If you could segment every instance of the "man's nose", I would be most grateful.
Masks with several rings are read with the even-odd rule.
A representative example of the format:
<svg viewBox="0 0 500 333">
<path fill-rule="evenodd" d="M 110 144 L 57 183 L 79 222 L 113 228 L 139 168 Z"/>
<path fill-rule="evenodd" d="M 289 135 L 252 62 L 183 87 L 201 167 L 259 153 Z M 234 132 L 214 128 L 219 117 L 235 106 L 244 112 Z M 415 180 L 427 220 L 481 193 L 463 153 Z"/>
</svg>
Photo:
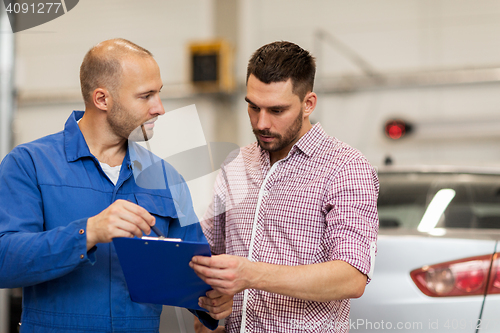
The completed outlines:
<svg viewBox="0 0 500 333">
<path fill-rule="evenodd" d="M 270 128 L 271 127 L 271 123 L 269 115 L 266 110 L 261 110 L 258 114 L 257 125 L 257 129 L 260 130 L 265 130 Z"/>
<path fill-rule="evenodd" d="M 164 109 L 163 104 L 160 97 L 159 98 L 159 94 L 158 93 L 155 97 L 153 109 L 152 107 L 151 112 L 152 113 L 157 115 L 161 115 L 165 114 L 165 110 Z"/>
</svg>

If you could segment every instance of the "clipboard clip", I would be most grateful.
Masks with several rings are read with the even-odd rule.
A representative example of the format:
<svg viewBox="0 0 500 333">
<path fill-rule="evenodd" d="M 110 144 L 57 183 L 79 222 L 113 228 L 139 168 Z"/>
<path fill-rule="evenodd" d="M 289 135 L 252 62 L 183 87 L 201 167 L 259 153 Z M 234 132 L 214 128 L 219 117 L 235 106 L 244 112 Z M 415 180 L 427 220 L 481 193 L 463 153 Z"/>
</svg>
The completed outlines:
<svg viewBox="0 0 500 333">
<path fill-rule="evenodd" d="M 161 236 L 160 237 L 144 236 L 140 238 L 143 240 L 158 240 L 174 242 L 182 242 L 182 239 L 178 238 L 169 238 Z"/>
<path fill-rule="evenodd" d="M 155 225 L 151 226 L 151 229 L 155 232 L 159 239 L 164 239 L 166 238 L 164 234 L 155 226 L 153 226 Z"/>
</svg>

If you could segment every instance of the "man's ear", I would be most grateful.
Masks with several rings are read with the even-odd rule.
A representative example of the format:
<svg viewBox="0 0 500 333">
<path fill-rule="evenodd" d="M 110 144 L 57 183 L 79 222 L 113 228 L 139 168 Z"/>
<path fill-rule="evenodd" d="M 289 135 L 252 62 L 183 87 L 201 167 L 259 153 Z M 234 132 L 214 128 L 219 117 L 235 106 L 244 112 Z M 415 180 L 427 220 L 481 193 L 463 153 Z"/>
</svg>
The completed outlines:
<svg viewBox="0 0 500 333">
<path fill-rule="evenodd" d="M 317 102 L 317 96 L 314 92 L 311 92 L 307 93 L 304 99 L 303 105 L 304 107 L 304 117 L 309 117 L 314 110 L 316 106 Z"/>
<path fill-rule="evenodd" d="M 103 111 L 108 111 L 110 108 L 112 99 L 110 94 L 108 90 L 103 88 L 98 88 L 93 91 L 93 95 L 92 96 L 95 107 Z"/>
</svg>

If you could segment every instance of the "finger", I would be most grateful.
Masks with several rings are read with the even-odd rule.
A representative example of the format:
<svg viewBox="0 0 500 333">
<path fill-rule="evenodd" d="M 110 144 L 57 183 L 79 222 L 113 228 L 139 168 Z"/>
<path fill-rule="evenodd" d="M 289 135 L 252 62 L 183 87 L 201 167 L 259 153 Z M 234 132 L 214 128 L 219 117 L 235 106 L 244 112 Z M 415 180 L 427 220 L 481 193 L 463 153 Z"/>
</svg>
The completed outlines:
<svg viewBox="0 0 500 333">
<path fill-rule="evenodd" d="M 139 230 L 138 232 L 134 232 L 135 236 L 142 237 L 142 231 L 146 234 L 150 234 L 151 230 L 150 225 L 141 215 L 135 214 L 138 210 L 133 207 L 127 207 L 123 206 L 119 207 L 113 209 L 113 214 L 125 222 L 131 224 L 134 228 L 138 228 Z M 128 227 L 125 230 L 131 231 Z M 134 205 L 131 202 L 130 204 Z M 142 207 L 136 206 L 140 208 Z M 155 218 L 151 216 L 153 219 Z"/>
<path fill-rule="evenodd" d="M 233 295 L 224 295 L 221 297 L 219 297 L 215 299 L 205 297 L 201 297 L 199 298 L 199 302 L 203 303 L 203 304 L 214 307 L 220 307 L 225 305 L 226 304 L 230 303 L 232 304 L 233 299 Z"/>
<path fill-rule="evenodd" d="M 203 266 L 199 266 L 190 263 L 190 265 L 194 270 L 198 277 L 213 288 L 217 293 L 231 296 L 235 294 L 241 290 L 235 285 L 234 278 L 234 274 L 230 273 L 223 273 L 222 270 L 212 270 Z"/>
<path fill-rule="evenodd" d="M 126 202 L 125 208 L 130 211 L 134 214 L 140 217 L 150 226 L 155 224 L 155 218 L 144 208 L 134 203 L 128 201 L 124 201 Z"/>
<path fill-rule="evenodd" d="M 189 263 L 190 267 L 194 270 L 195 274 L 206 283 L 206 280 L 209 278 L 203 274 L 199 271 L 199 267 L 203 267 L 201 266 L 196 266 L 195 264 Z"/>
<path fill-rule="evenodd" d="M 215 305 L 219 305 L 219 306 L 223 304 L 230 303 L 232 304 L 234 295 L 223 294 L 220 298 L 217 298 L 217 304 Z"/>
<path fill-rule="evenodd" d="M 136 235 L 125 230 L 117 228 L 118 229 L 113 230 L 113 232 L 109 234 L 109 238 L 108 236 L 107 242 L 111 242 L 114 238 L 132 238 Z"/>
<path fill-rule="evenodd" d="M 155 220 L 154 216 L 149 213 L 146 209 L 130 201 L 124 200 L 119 199 L 113 203 L 110 207 L 113 207 L 117 209 L 117 211 L 126 212 L 129 214 L 127 220 L 138 225 L 144 222 L 147 226 L 147 228 L 141 227 L 141 230 L 147 231 L 150 226 L 155 224 Z M 135 218 L 130 219 L 130 216 L 132 216 Z"/>
<path fill-rule="evenodd" d="M 199 265 L 194 263 L 190 262 L 190 266 L 195 272 L 195 273 L 201 277 L 205 278 L 213 278 L 217 279 L 221 273 L 222 270 L 218 269 L 213 269 L 208 266 Z"/>
<path fill-rule="evenodd" d="M 214 268 L 190 263 L 190 267 L 201 277 L 202 275 L 206 283 L 209 280 L 234 281 L 239 279 L 239 273 L 231 268 L 225 269 Z"/>
<path fill-rule="evenodd" d="M 205 297 L 200 297 L 200 299 L 203 303 L 208 304 L 212 306 L 223 306 L 224 304 L 231 303 L 232 305 L 234 295 L 226 292 L 225 294 L 223 293 L 219 290 L 211 290 L 206 294 L 210 293 L 212 297 L 209 296 Z M 217 295 L 217 298 L 212 296 Z"/>
<path fill-rule="evenodd" d="M 199 305 L 209 311 L 210 316 L 215 319 L 221 319 L 226 317 L 231 313 L 232 309 L 232 303 L 228 303 L 224 304 L 221 306 L 213 306 L 206 304 L 200 302 Z"/>
<path fill-rule="evenodd" d="M 96 238 L 94 242 L 95 243 L 107 243 L 111 242 L 114 238 L 121 237 L 125 237 L 129 238 L 134 236 L 134 234 L 117 226 L 112 224 L 108 224 L 105 228 L 101 228 L 97 229 L 94 233 L 95 233 L 94 238 Z M 87 235 L 90 235 L 89 231 Z"/>
<path fill-rule="evenodd" d="M 214 255 L 210 257 L 204 256 L 194 256 L 192 259 L 193 262 L 200 265 L 207 266 L 213 268 L 221 268 L 236 267 L 241 259 L 240 257 L 229 255 L 223 254 L 221 255 Z"/>
<path fill-rule="evenodd" d="M 230 293 L 224 291 L 227 287 L 228 286 L 224 285 L 224 281 L 222 280 L 210 278 L 206 276 L 195 270 L 195 272 L 200 279 L 201 279 L 207 284 L 211 286 L 212 288 L 217 289 L 218 292 L 222 294 L 228 294 Z"/>
<path fill-rule="evenodd" d="M 236 286 L 232 281 L 202 277 L 200 277 L 206 284 L 210 285 L 213 289 L 222 294 L 231 296 L 235 294 L 239 291 Z"/>
<path fill-rule="evenodd" d="M 199 256 L 194 256 L 191 261 L 196 264 L 199 265 L 210 267 L 211 265 L 211 258 L 213 257 Z"/>
<path fill-rule="evenodd" d="M 205 297 L 200 297 L 199 300 L 201 303 L 212 306 L 219 306 L 225 303 L 230 300 L 225 299 L 219 300 L 221 299 L 213 299 Z"/>
<path fill-rule="evenodd" d="M 227 317 L 231 314 L 232 310 L 232 308 L 227 308 L 229 309 L 224 309 L 223 311 L 217 312 L 209 311 L 209 315 L 213 318 L 218 320 L 223 319 Z"/>
<path fill-rule="evenodd" d="M 112 238 L 118 237 L 131 237 L 136 236 L 140 239 L 143 235 L 143 232 L 137 225 L 121 218 L 111 223 L 111 227 L 115 229 L 111 232 L 112 234 Z M 129 236 L 123 236 L 125 232 Z"/>
<path fill-rule="evenodd" d="M 207 292 L 206 291 L 206 296 L 209 298 L 213 299 L 218 298 L 224 296 L 226 296 L 217 291 L 212 289 Z"/>
</svg>

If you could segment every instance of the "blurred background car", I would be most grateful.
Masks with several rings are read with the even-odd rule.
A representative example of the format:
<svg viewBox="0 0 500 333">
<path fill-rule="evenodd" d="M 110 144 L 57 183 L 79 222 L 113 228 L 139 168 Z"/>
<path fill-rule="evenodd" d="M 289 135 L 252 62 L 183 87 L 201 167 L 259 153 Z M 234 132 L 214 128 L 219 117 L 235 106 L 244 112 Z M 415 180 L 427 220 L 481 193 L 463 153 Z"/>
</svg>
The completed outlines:
<svg viewBox="0 0 500 333">
<path fill-rule="evenodd" d="M 350 331 L 365 332 L 396 330 L 408 332 L 500 332 L 500 322 L 498 311 L 500 304 L 500 256 L 498 244 L 500 237 L 500 169 L 436 167 L 405 168 L 388 167 L 379 170 L 380 190 L 378 205 L 380 224 L 378 248 L 373 279 L 367 287 L 362 297 L 351 302 Z"/>
</svg>

